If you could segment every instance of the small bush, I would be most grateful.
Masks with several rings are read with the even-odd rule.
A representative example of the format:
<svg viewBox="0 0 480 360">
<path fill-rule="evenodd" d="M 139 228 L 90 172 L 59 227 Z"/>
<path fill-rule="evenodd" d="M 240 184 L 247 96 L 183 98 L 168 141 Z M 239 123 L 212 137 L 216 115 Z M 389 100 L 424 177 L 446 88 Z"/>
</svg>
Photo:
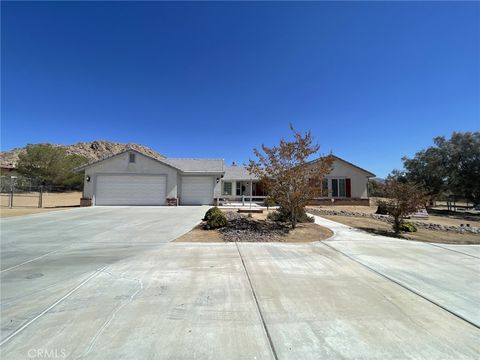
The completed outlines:
<svg viewBox="0 0 480 360">
<path fill-rule="evenodd" d="M 264 199 L 264 206 L 268 207 L 267 208 L 275 206 L 276 204 L 273 198 L 269 196 Z"/>
<path fill-rule="evenodd" d="M 291 217 L 290 213 L 286 210 L 282 208 L 281 208 L 276 211 L 271 212 L 267 215 L 267 219 L 278 222 L 291 222 Z M 301 212 L 302 213 L 297 214 L 297 222 L 300 223 L 312 223 L 314 222 L 314 218 L 312 216 L 308 216 L 305 211 Z"/>
<path fill-rule="evenodd" d="M 375 214 L 385 215 L 389 215 L 386 205 L 382 203 L 381 202 L 378 206 L 376 211 Z"/>
<path fill-rule="evenodd" d="M 271 211 L 273 212 L 269 212 L 267 216 L 267 219 L 272 221 L 279 222 L 282 220 L 280 219 L 281 215 L 280 212 L 276 211 Z"/>
<path fill-rule="evenodd" d="M 214 208 L 209 209 L 206 213 L 203 220 L 207 222 L 204 226 L 205 229 L 215 229 L 223 227 L 227 225 L 227 219 L 225 215 L 221 210 L 216 207 L 212 207 Z"/>
<path fill-rule="evenodd" d="M 417 232 L 417 229 L 415 225 L 411 223 L 407 222 L 402 222 L 404 223 L 400 224 L 400 231 L 405 232 Z"/>
<path fill-rule="evenodd" d="M 219 208 L 215 206 L 215 207 L 210 208 L 205 214 L 203 220 L 203 221 L 207 221 L 217 214 L 222 213 L 222 212 Z"/>
</svg>

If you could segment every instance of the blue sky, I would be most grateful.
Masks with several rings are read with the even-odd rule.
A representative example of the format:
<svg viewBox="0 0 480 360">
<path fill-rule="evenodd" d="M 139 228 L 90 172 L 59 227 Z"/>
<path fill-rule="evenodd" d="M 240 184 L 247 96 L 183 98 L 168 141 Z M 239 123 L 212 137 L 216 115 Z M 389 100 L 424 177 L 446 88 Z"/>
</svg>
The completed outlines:
<svg viewBox="0 0 480 360">
<path fill-rule="evenodd" d="M 480 2 L 336 2 L 280 3 L 264 2 L 226 3 L 102 2 L 2 2 L 1 47 L 1 149 L 6 150 L 29 143 L 46 142 L 67 144 L 98 139 L 144 144 L 169 157 L 218 157 L 241 163 L 253 155 L 251 149 L 263 143 L 270 145 L 289 135 L 289 122 L 300 130 L 310 129 L 321 146 L 321 153 L 331 152 L 385 177 L 392 169 L 401 167 L 401 158 L 431 144 L 435 135 L 449 136 L 454 131 L 472 131 L 480 129 Z"/>
</svg>

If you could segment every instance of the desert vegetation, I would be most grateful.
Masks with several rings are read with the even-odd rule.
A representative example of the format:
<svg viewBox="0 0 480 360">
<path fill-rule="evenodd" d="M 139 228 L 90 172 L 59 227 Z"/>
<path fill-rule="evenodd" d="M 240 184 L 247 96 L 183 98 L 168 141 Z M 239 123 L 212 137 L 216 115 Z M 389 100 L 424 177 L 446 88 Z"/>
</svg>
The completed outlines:
<svg viewBox="0 0 480 360">
<path fill-rule="evenodd" d="M 288 220 L 283 221 L 277 217 L 278 213 L 274 210 L 257 213 L 240 213 L 235 209 L 221 209 L 214 207 L 207 211 L 201 224 L 177 240 L 181 242 L 307 242 L 325 240 L 333 235 L 331 231 L 310 221 L 302 223 L 298 223 L 294 230 Z"/>
<path fill-rule="evenodd" d="M 320 195 L 322 180 L 330 172 L 333 159 L 327 156 L 312 162 L 308 161 L 311 156 L 318 153 L 320 146 L 315 143 L 310 131 L 303 133 L 297 132 L 291 124 L 290 127 L 294 137 L 290 140 L 282 139 L 279 144 L 272 147 L 262 145 L 261 150 L 254 148 L 254 154 L 257 160 L 250 160 L 248 168 L 250 172 L 261 180 L 272 201 L 279 205 L 278 214 L 274 216 L 280 221 L 288 221 L 293 230 L 299 222 L 309 221 L 305 211 L 305 207 L 311 199 Z"/>
</svg>

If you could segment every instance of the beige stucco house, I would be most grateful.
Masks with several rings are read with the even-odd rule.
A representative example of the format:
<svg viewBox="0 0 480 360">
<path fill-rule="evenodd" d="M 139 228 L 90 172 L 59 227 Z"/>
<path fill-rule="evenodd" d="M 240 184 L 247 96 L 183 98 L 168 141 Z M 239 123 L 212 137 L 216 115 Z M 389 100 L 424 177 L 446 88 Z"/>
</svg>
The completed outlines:
<svg viewBox="0 0 480 360">
<path fill-rule="evenodd" d="M 75 171 L 83 171 L 85 176 L 83 197 L 91 199 L 92 205 L 207 205 L 243 201 L 263 202 L 266 194 L 260 181 L 249 173 L 244 166 L 225 166 L 223 159 L 197 159 L 155 158 L 132 149 L 128 149 L 112 156 L 78 167 Z M 333 198 L 339 201 L 352 200 L 368 200 L 367 179 L 375 175 L 340 158 L 334 156 L 333 168 L 323 184 L 325 197 L 311 200 L 320 201 Z"/>
</svg>

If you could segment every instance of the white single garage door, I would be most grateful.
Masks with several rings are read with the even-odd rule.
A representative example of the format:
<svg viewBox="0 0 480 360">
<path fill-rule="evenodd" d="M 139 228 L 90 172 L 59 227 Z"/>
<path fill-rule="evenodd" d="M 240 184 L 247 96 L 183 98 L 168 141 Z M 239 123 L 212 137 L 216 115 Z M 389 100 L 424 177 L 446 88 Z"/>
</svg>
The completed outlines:
<svg viewBox="0 0 480 360">
<path fill-rule="evenodd" d="M 164 175 L 142 175 L 132 174 L 130 175 L 98 175 L 96 181 L 95 204 L 98 205 L 164 205 L 166 201 L 166 183 L 167 177 Z"/>
<path fill-rule="evenodd" d="M 213 199 L 214 183 L 213 177 L 209 176 L 182 176 L 182 182 L 181 197 L 180 201 L 182 205 L 209 205 L 213 203 Z"/>
</svg>

